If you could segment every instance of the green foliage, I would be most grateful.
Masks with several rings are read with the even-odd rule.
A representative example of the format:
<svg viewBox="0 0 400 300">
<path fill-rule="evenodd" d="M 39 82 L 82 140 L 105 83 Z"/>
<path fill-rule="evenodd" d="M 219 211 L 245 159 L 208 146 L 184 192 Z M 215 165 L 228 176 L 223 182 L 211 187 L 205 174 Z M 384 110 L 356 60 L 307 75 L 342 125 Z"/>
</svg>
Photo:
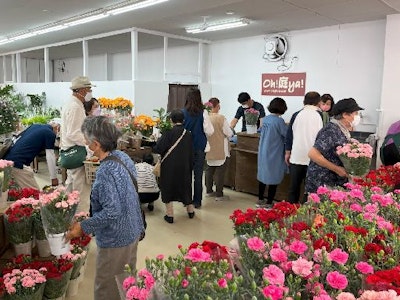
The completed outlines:
<svg viewBox="0 0 400 300">
<path fill-rule="evenodd" d="M 159 108 L 161 109 L 154 109 L 153 111 L 158 115 L 154 116 L 158 118 L 156 127 L 159 129 L 161 134 L 165 133 L 166 131 L 171 129 L 173 127 L 172 123 L 170 119 L 170 113 L 165 110 L 164 108 Z"/>
<path fill-rule="evenodd" d="M 47 115 L 37 115 L 30 118 L 23 118 L 21 121 L 23 125 L 41 124 L 47 124 L 52 118 L 51 116 Z"/>
<path fill-rule="evenodd" d="M 13 86 L 7 84 L 4 88 L 0 88 L 0 134 L 10 133 L 16 130 L 19 121 L 18 114 L 19 110 L 22 105 L 19 100 L 19 96 L 14 94 Z"/>
</svg>

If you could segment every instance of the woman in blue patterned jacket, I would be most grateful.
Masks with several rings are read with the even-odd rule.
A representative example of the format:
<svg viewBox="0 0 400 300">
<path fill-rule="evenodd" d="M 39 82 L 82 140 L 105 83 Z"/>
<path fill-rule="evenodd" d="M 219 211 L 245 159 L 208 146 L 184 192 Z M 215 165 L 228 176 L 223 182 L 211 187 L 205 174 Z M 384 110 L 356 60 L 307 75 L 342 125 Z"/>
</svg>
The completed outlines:
<svg viewBox="0 0 400 300">
<path fill-rule="evenodd" d="M 137 175 L 134 163 L 126 154 L 116 149 L 120 133 L 106 116 L 87 117 L 82 126 L 82 131 L 89 147 L 100 160 L 100 165 L 96 173 L 96 179 L 92 186 L 91 197 L 92 217 L 81 222 L 73 224 L 67 235 L 67 240 L 84 234 L 92 234 L 96 236 L 97 249 L 96 271 L 94 287 L 94 300 L 102 300 L 119 299 L 118 288 L 114 276 L 123 272 L 125 264 L 129 264 L 134 269 L 136 264 L 138 240 L 144 230 L 138 194 L 134 182 Z"/>
</svg>

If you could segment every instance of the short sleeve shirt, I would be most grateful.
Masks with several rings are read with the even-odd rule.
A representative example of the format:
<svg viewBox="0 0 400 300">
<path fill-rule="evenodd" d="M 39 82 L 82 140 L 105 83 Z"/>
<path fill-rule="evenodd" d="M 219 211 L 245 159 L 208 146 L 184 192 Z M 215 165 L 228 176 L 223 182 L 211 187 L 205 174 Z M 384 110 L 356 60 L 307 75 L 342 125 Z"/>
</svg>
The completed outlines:
<svg viewBox="0 0 400 300">
<path fill-rule="evenodd" d="M 252 108 L 258 111 L 259 111 L 259 119 L 257 122 L 257 128 L 259 128 L 260 124 L 260 119 L 264 117 L 265 117 L 265 111 L 263 106 L 261 103 L 254 101 Z M 242 118 L 242 132 L 246 132 L 246 124 L 244 116 L 244 112 L 246 109 L 241 106 L 239 106 L 236 113 L 234 118 L 240 120 L 238 119 Z"/>
</svg>

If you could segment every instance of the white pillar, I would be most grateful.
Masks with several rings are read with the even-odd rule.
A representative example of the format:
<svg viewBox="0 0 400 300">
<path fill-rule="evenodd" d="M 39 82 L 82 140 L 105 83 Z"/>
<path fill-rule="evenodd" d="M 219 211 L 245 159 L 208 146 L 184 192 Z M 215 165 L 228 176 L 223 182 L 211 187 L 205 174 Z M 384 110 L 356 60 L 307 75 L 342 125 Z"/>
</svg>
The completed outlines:
<svg viewBox="0 0 400 300">
<path fill-rule="evenodd" d="M 3 81 L 4 83 L 7 79 L 6 75 L 7 75 L 6 69 L 7 71 L 6 60 L 6 56 L 2 56 L 3 64 Z"/>
<path fill-rule="evenodd" d="M 163 80 L 166 81 L 167 81 L 167 63 L 168 45 L 168 37 L 164 37 L 164 43 L 163 60 Z"/>
<path fill-rule="evenodd" d="M 16 83 L 16 59 L 15 54 L 13 54 L 11 55 L 11 59 L 12 75 L 12 82 Z"/>
<path fill-rule="evenodd" d="M 131 50 L 132 56 L 131 60 L 132 66 L 132 80 L 134 81 L 138 79 L 138 33 L 135 29 L 134 31 L 131 31 Z"/>
<path fill-rule="evenodd" d="M 199 43 L 198 46 L 198 83 L 200 83 L 204 82 L 203 74 L 204 64 L 204 43 Z"/>
<path fill-rule="evenodd" d="M 50 71 L 49 54 L 49 48 L 47 47 L 45 48 L 44 49 L 44 81 L 45 83 L 50 82 Z"/>
<path fill-rule="evenodd" d="M 17 83 L 21 83 L 22 81 L 22 76 L 21 72 L 22 74 L 21 61 L 21 55 L 20 53 L 16 53 L 16 81 Z"/>
<path fill-rule="evenodd" d="M 88 46 L 88 42 L 87 40 L 83 40 L 82 42 L 82 46 L 83 62 L 83 76 L 89 76 L 89 63 L 88 65 L 89 59 Z"/>
</svg>

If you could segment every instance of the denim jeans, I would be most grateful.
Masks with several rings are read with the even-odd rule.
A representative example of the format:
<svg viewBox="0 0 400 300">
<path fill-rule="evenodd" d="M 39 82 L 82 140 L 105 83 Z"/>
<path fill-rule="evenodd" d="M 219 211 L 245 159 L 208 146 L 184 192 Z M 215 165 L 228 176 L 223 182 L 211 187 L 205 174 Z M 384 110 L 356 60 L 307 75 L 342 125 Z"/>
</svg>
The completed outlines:
<svg viewBox="0 0 400 300">
<path fill-rule="evenodd" d="M 194 185 L 193 204 L 196 205 L 201 205 L 202 203 L 202 195 L 203 185 L 202 181 L 203 175 L 203 170 L 205 158 L 205 152 L 202 150 L 195 150 L 194 153 L 194 163 L 193 167 L 194 177 Z"/>
</svg>

